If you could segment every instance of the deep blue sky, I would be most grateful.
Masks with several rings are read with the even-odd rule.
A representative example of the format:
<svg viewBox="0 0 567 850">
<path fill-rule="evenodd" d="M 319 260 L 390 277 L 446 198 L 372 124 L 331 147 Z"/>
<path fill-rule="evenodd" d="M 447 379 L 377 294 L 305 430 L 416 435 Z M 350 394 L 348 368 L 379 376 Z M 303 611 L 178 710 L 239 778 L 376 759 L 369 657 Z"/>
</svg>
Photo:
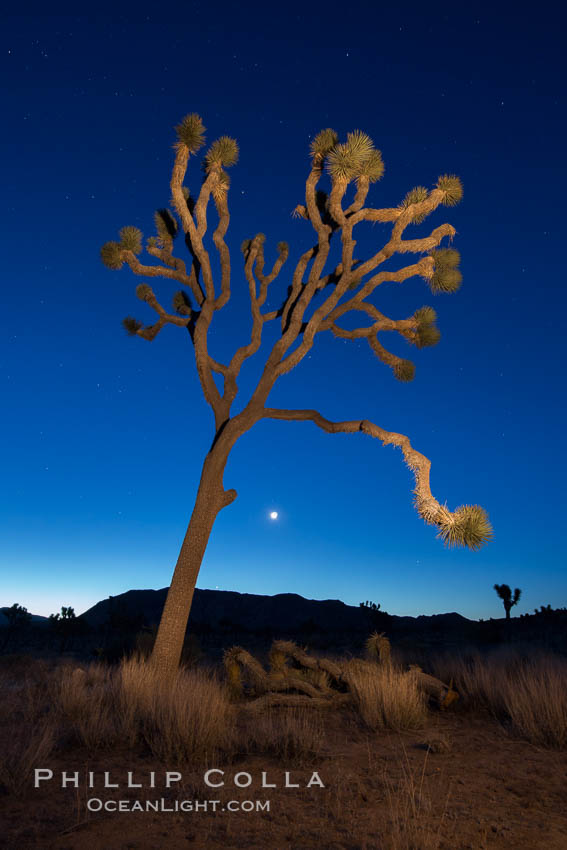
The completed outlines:
<svg viewBox="0 0 567 850">
<path fill-rule="evenodd" d="M 303 198 L 310 138 L 324 127 L 365 130 L 382 152 L 387 171 L 368 197 L 371 206 L 394 206 L 415 185 L 433 186 L 440 173 L 457 173 L 464 183 L 464 201 L 454 209 L 439 208 L 415 234 L 449 221 L 456 227 L 465 283 L 453 296 L 432 296 L 422 279 L 381 288 L 374 302 L 393 317 L 405 317 L 425 303 L 437 308 L 442 338 L 440 345 L 419 351 L 399 342 L 395 349 L 416 361 L 415 382 L 400 385 L 366 346 L 321 335 L 311 357 L 275 387 L 272 406 L 315 407 L 331 419 L 365 418 L 406 435 L 432 461 L 432 493 L 449 507 L 480 502 L 489 512 L 496 538 L 479 552 L 445 549 L 412 508 L 412 479 L 399 452 L 364 436 L 328 436 L 309 423 L 263 422 L 236 445 L 224 481 L 240 495 L 216 523 L 197 586 L 269 594 L 292 591 L 313 599 L 338 598 L 352 605 L 370 598 L 395 615 L 457 611 L 471 618 L 503 615 L 492 584 L 503 581 L 524 590 L 517 614 L 543 604 L 566 606 L 564 396 L 566 290 L 564 268 L 565 151 L 565 69 L 560 56 L 564 28 L 544 3 L 536 15 L 498 15 L 498 4 L 416 5 L 286 3 L 280 11 L 265 12 L 268 5 L 219 3 L 207 12 L 204 4 L 179 4 L 184 12 L 142 3 L 120 5 L 95 17 L 73 14 L 9 14 L 0 37 L 3 80 L 3 298 L 0 371 L 4 409 L 2 419 L 1 606 L 17 602 L 46 615 L 66 604 L 80 612 L 111 593 L 167 586 L 191 512 L 202 462 L 213 435 L 212 416 L 198 389 L 190 343 L 184 331 L 168 326 L 153 343 L 127 337 L 120 320 L 131 313 L 148 322 L 152 316 L 133 295 L 139 279 L 127 269 L 111 273 L 99 261 L 99 247 L 126 224 L 153 234 L 153 211 L 168 203 L 174 126 L 189 111 L 202 114 L 209 142 L 226 133 L 239 139 L 241 158 L 231 172 L 229 244 L 233 259 L 234 312 L 219 316 L 210 347 L 219 357 L 248 339 L 249 330 L 240 242 L 263 230 L 269 262 L 280 239 L 290 242 L 288 271 L 313 238 L 310 224 L 289 215 Z M 386 228 L 368 226 L 359 230 L 356 254 L 364 259 L 384 243 Z M 201 177 L 194 163 L 186 182 L 197 190 Z M 155 289 L 168 303 L 174 290 L 166 282 Z"/>
</svg>

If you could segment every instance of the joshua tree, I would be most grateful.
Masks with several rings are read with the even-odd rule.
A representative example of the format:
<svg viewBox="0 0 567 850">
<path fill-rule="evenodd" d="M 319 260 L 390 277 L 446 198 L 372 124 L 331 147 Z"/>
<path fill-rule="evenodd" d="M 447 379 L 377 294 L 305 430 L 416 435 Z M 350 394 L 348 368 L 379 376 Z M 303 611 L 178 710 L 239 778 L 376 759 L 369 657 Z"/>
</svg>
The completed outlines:
<svg viewBox="0 0 567 850">
<path fill-rule="evenodd" d="M 32 621 L 32 616 L 24 606 L 15 603 L 10 607 L 1 609 L 8 622 L 2 646 L 2 650 L 7 647 L 12 637 L 19 635 L 29 627 Z"/>
<path fill-rule="evenodd" d="M 378 336 L 392 330 L 418 349 L 436 344 L 440 337 L 434 309 L 426 305 L 402 320 L 387 317 L 371 300 L 380 284 L 422 276 L 433 293 L 454 293 L 461 284 L 458 251 L 440 245 L 445 238 L 452 239 L 456 230 L 448 223 L 439 225 L 427 237 L 403 239 L 407 226 L 421 222 L 440 205 L 453 206 L 461 200 L 462 186 L 458 176 L 441 175 L 433 189 L 417 186 L 394 208 L 376 209 L 365 206 L 370 184 L 379 180 L 384 169 L 381 154 L 364 132 L 353 131 L 342 144 L 333 129 L 322 130 L 311 143 L 311 165 L 305 188 L 305 202 L 294 209 L 295 216 L 310 223 L 315 232 L 314 244 L 300 255 L 280 305 L 267 307 L 268 292 L 289 257 L 289 246 L 279 241 L 273 268 L 265 273 L 265 234 L 259 233 L 242 243 L 244 275 L 249 290 L 252 328 L 249 342 L 236 350 L 229 363 L 219 362 L 209 350 L 209 330 L 217 312 L 226 306 L 231 296 L 231 259 L 225 237 L 229 223 L 229 178 L 225 170 L 238 161 L 238 142 L 224 135 L 212 143 L 203 160 L 204 177 L 196 200 L 184 185 L 189 160 L 204 144 L 204 127 L 198 114 L 188 114 L 176 128 L 175 159 L 170 183 L 173 211 L 163 208 L 155 213 L 156 236 L 146 240 L 145 249 L 155 262 L 146 265 L 138 258 L 143 249 L 142 234 L 136 227 L 122 227 L 119 240 L 106 243 L 101 250 L 101 259 L 109 269 L 120 269 L 125 262 L 135 274 L 148 278 L 162 278 L 182 285 L 173 298 L 172 312 L 164 307 L 148 283 L 140 283 L 135 295 L 157 313 L 157 322 L 145 326 L 131 316 L 122 321 L 128 334 L 152 341 L 167 324 L 188 330 L 204 397 L 213 411 L 215 425 L 211 446 L 205 458 L 196 500 L 165 604 L 151 660 L 166 672 L 177 668 L 201 562 L 217 515 L 237 498 L 236 490 L 224 488 L 223 475 L 229 454 L 238 439 L 262 419 L 311 422 L 328 433 L 363 433 L 400 448 L 415 478 L 415 507 L 425 522 L 438 528 L 440 537 L 448 546 L 463 545 L 475 550 L 493 535 L 486 512 L 478 505 L 465 505 L 451 511 L 432 496 L 429 481 L 430 461 L 412 447 L 407 436 L 387 431 L 365 419 L 333 423 L 315 410 L 277 409 L 266 405 L 276 380 L 296 367 L 309 352 L 320 333 L 327 332 L 346 340 L 366 339 L 372 352 L 403 382 L 414 378 L 414 364 L 386 350 Z M 255 390 L 239 404 L 240 413 L 230 411 L 239 392 L 237 381 L 243 363 L 259 351 L 264 327 L 278 323 L 279 331 Z M 367 221 L 392 224 L 387 243 L 365 262 L 354 258 L 354 227 Z M 215 280 L 210 255 L 204 241 L 208 226 L 207 212 L 212 198 L 219 219 L 211 238 L 220 260 L 220 280 Z M 416 254 L 416 260 L 396 270 L 377 271 L 382 264 L 396 254 Z M 343 252 L 339 264 L 324 273 L 332 238 L 340 237 Z M 174 240 L 180 230 L 189 253 L 188 264 L 173 254 Z M 346 330 L 340 323 L 346 315 L 364 314 L 360 327 Z M 317 188 L 325 172 L 330 182 L 329 194 Z M 357 187 L 351 202 L 343 200 L 351 182 Z"/>
<path fill-rule="evenodd" d="M 80 631 L 83 625 L 83 621 L 76 617 L 73 606 L 61 606 L 61 613 L 49 614 L 49 624 L 54 633 L 60 637 L 60 652 L 64 651 L 70 639 Z"/>
<path fill-rule="evenodd" d="M 506 612 L 506 619 L 510 619 L 510 612 L 512 607 L 518 604 L 521 596 L 521 589 L 516 588 L 513 595 L 510 587 L 505 584 L 495 584 L 494 589 L 499 597 L 502 601 Z"/>
</svg>

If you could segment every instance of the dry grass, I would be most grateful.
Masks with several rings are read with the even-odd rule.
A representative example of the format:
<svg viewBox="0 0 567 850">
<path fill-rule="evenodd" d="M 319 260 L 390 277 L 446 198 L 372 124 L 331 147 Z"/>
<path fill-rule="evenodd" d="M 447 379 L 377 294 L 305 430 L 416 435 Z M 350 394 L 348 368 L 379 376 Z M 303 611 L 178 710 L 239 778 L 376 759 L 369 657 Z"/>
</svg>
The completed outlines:
<svg viewBox="0 0 567 850">
<path fill-rule="evenodd" d="M 267 754 L 289 764 L 302 764 L 321 756 L 326 744 L 326 718 L 315 708 L 270 708 L 237 725 L 238 705 L 230 702 L 225 685 L 212 670 L 182 668 L 166 686 L 143 657 L 130 658 L 114 669 L 95 662 L 83 669 L 61 666 L 52 670 L 42 664 L 3 665 L 0 683 L 0 784 L 16 794 L 28 783 L 33 767 L 45 762 L 55 747 L 69 747 L 78 743 L 93 752 L 120 744 L 143 752 L 148 750 L 159 760 L 170 765 L 232 759 L 247 753 Z M 431 659 L 428 671 L 447 682 L 452 679 L 466 710 L 488 710 L 511 733 L 544 748 L 567 748 L 567 660 L 542 653 L 530 656 L 507 649 L 489 655 L 447 656 Z M 346 668 L 357 712 L 372 731 L 419 729 L 425 725 L 429 712 L 414 673 L 357 659 L 349 661 Z M 430 752 L 446 752 L 446 742 L 424 738 Z"/>
<path fill-rule="evenodd" d="M 54 703 L 60 713 L 63 727 L 69 732 L 73 733 L 78 741 L 91 751 L 103 749 L 116 743 L 119 739 L 119 731 L 117 727 L 115 709 L 116 698 L 114 677 L 111 670 L 93 663 L 85 669 L 66 666 L 59 670 L 52 687 L 54 691 Z"/>
<path fill-rule="evenodd" d="M 403 753 L 404 757 L 401 763 L 401 778 L 396 781 L 385 775 L 384 782 L 387 804 L 389 812 L 390 828 L 385 845 L 388 850 L 440 850 L 445 847 L 454 845 L 448 843 L 448 825 L 446 820 L 450 791 L 447 791 L 441 800 L 433 791 L 426 773 L 428 754 L 427 752 L 421 769 L 412 769 L 404 748 Z"/>
<path fill-rule="evenodd" d="M 37 666 L 35 670 L 37 678 L 33 679 L 26 677 L 20 684 L 5 672 L 0 682 L 0 785 L 17 796 L 28 783 L 35 767 L 46 760 L 52 752 L 57 740 L 57 726 L 52 715 L 46 710 L 47 680 L 44 668 Z"/>
<path fill-rule="evenodd" d="M 260 753 L 275 756 L 284 764 L 292 766 L 307 764 L 320 756 L 326 740 L 326 732 L 324 718 L 321 713 L 309 707 L 303 708 L 285 708 L 271 707 L 259 716 L 248 717 L 239 737 L 241 743 L 247 753 Z"/>
<path fill-rule="evenodd" d="M 484 708 L 509 727 L 511 731 L 534 744 L 563 750 L 567 745 L 567 660 L 541 652 L 527 656 L 516 650 L 504 649 L 485 657 L 477 653 L 467 657 L 451 656 L 440 657 L 431 664 L 433 674 L 448 681 L 451 677 L 465 704 L 472 709 Z"/>
<path fill-rule="evenodd" d="M 354 697 L 356 707 L 365 723 L 373 730 L 390 729 L 400 731 L 420 728 L 425 724 L 427 717 L 427 707 L 425 698 L 419 687 L 416 674 L 412 671 L 404 672 L 392 665 L 383 666 L 359 660 L 352 660 L 347 667 L 348 680 Z"/>
<path fill-rule="evenodd" d="M 143 766 L 150 751 L 155 762 L 185 770 L 213 764 L 222 766 L 243 758 L 247 770 L 266 756 L 267 768 L 300 769 L 327 761 L 332 779 L 325 794 L 302 792 L 285 798 L 295 809 L 288 828 L 277 834 L 292 846 L 313 846 L 313 838 L 333 833 L 337 846 L 381 847 L 385 850 L 436 850 L 460 846 L 463 816 L 478 820 L 453 766 L 463 755 L 459 728 L 454 730 L 455 745 L 445 730 L 455 721 L 434 723 L 415 675 L 396 667 L 360 660 L 340 661 L 352 688 L 355 710 L 324 711 L 312 706 L 291 707 L 273 706 L 252 712 L 229 700 L 226 687 L 213 669 L 183 668 L 166 685 L 144 658 L 135 656 L 112 668 L 98 663 L 83 668 L 34 666 L 0 671 L 0 786 L 15 797 L 31 787 L 34 767 L 47 766 L 54 750 L 63 762 L 71 749 L 78 764 L 87 748 L 89 762 L 108 760 L 107 747 L 123 748 L 114 754 L 114 764 L 137 756 Z M 546 748 L 567 746 L 567 662 L 553 656 L 525 656 L 507 651 L 483 657 L 479 654 L 430 659 L 429 671 L 448 683 L 452 677 L 467 710 L 489 709 L 510 731 Z M 470 826 L 466 846 L 485 847 L 486 830 L 494 828 L 489 801 L 485 802 L 486 825 Z M 207 821 L 212 843 L 225 838 L 227 846 L 237 846 L 234 836 L 245 824 L 235 820 L 235 833 L 223 835 L 218 821 Z M 368 740 L 368 767 L 361 745 Z M 251 832 L 242 832 L 241 846 L 245 846 Z M 418 735 L 404 733 L 426 726 Z M 401 731 L 401 735 L 384 734 L 388 730 Z M 359 716 L 367 727 L 362 735 Z M 495 740 L 495 723 L 489 722 Z"/>
<path fill-rule="evenodd" d="M 45 764 L 47 759 L 53 750 L 57 739 L 57 730 L 52 718 L 48 716 L 40 718 L 33 724 L 14 723 L 10 725 L 9 733 L 3 737 L 2 746 L 2 755 L 0 759 L 0 784 L 13 794 L 18 795 L 29 784 L 35 768 L 40 764 Z"/>
<path fill-rule="evenodd" d="M 66 733 L 92 752 L 122 743 L 132 747 L 146 747 L 161 761 L 172 764 L 214 757 L 231 748 L 234 723 L 234 707 L 230 705 L 224 686 L 215 676 L 203 671 L 180 668 L 174 678 L 164 683 L 154 669 L 144 658 L 139 656 L 124 660 L 117 668 L 110 668 L 94 663 L 85 668 L 61 667 L 50 682 L 52 703 Z"/>
<path fill-rule="evenodd" d="M 504 706 L 515 731 L 534 744 L 557 749 L 564 749 L 567 744 L 567 663 L 549 657 L 539 663 L 529 662 L 511 679 L 509 677 L 503 690 Z"/>
<path fill-rule="evenodd" d="M 174 679 L 163 682 L 156 671 L 141 657 L 125 660 L 120 667 L 119 701 L 122 730 L 125 737 L 132 742 L 141 738 L 157 758 L 168 763 L 179 763 L 199 759 L 212 759 L 220 753 L 229 751 L 233 745 L 235 710 L 229 701 L 225 686 L 218 681 L 216 677 L 204 671 L 179 669 Z"/>
</svg>

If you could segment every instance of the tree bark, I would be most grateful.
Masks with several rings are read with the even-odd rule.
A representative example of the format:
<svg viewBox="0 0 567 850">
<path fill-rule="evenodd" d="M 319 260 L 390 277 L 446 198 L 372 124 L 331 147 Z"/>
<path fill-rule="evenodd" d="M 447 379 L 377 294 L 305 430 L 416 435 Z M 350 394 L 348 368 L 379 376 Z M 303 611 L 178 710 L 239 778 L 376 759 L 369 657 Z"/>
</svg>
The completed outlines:
<svg viewBox="0 0 567 850">
<path fill-rule="evenodd" d="M 223 485 L 223 474 L 228 454 L 217 450 L 213 447 L 205 459 L 195 504 L 179 555 L 163 611 L 150 662 L 165 674 L 172 674 L 179 666 L 185 635 L 195 587 L 201 565 L 213 525 L 220 510 L 234 499 L 237 494 L 225 493 Z"/>
</svg>

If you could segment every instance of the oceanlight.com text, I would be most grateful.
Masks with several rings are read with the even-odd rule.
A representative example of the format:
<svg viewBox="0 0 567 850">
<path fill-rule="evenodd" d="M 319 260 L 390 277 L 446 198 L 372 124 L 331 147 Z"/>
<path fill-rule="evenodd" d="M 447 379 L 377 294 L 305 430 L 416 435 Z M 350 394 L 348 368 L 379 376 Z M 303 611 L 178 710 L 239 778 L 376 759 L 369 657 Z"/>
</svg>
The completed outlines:
<svg viewBox="0 0 567 850">
<path fill-rule="evenodd" d="M 229 800 L 223 804 L 220 800 L 169 800 L 162 798 L 155 800 L 130 800 L 126 799 L 114 800 L 103 800 L 95 797 L 87 799 L 87 809 L 91 812 L 98 812 L 102 811 L 111 812 L 181 812 L 185 813 L 214 812 L 270 812 L 270 800 Z"/>
</svg>

